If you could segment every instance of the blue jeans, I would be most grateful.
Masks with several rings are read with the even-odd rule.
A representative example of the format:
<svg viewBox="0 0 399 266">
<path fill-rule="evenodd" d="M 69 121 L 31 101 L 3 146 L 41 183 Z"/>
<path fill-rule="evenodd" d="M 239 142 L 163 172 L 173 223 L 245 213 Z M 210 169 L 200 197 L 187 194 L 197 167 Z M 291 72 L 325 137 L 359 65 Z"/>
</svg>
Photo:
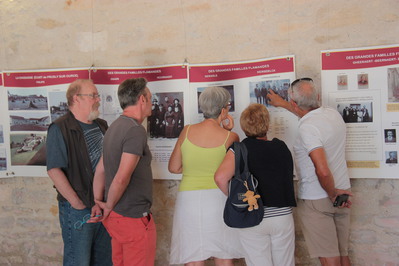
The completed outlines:
<svg viewBox="0 0 399 266">
<path fill-rule="evenodd" d="M 63 266 L 78 266 L 103 265 L 105 266 L 112 265 L 111 238 L 102 223 L 84 223 L 77 229 L 73 226 L 79 221 L 83 221 L 83 217 L 91 212 L 91 208 L 86 208 L 82 210 L 75 210 L 68 201 L 63 202 L 59 201 L 59 214 L 60 224 L 62 231 L 62 236 L 64 244 L 64 251 Z"/>
</svg>

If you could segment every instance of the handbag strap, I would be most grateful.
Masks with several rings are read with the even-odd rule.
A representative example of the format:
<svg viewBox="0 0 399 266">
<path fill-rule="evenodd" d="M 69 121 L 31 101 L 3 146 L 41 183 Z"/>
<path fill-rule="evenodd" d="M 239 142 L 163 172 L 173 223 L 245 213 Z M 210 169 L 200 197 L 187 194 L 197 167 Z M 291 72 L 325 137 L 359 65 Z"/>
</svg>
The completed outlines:
<svg viewBox="0 0 399 266">
<path fill-rule="evenodd" d="M 240 144 L 241 154 L 244 164 L 243 174 L 244 172 L 246 177 L 247 176 L 248 176 L 249 171 L 248 164 L 248 151 L 244 143 L 241 142 Z"/>
<path fill-rule="evenodd" d="M 240 180 L 241 180 L 240 176 L 241 170 L 240 172 L 240 167 L 241 153 L 240 146 L 239 142 L 235 142 L 234 141 L 233 146 L 235 157 L 235 175 L 232 177 Z"/>
<path fill-rule="evenodd" d="M 248 180 L 251 175 L 249 171 L 248 164 L 248 151 L 244 143 L 240 142 L 234 142 L 235 162 L 235 174 L 233 178 L 235 178 L 240 181 L 249 189 L 248 184 Z M 256 178 L 252 178 L 249 180 L 253 182 L 251 182 L 251 186 L 255 189 L 256 189 L 258 185 L 258 181 Z M 243 171 L 241 171 L 241 158 L 243 161 L 244 167 Z"/>
<path fill-rule="evenodd" d="M 247 181 L 248 174 L 247 173 L 249 172 L 247 162 L 247 156 L 248 152 L 244 143 L 238 142 L 234 142 L 235 162 L 235 173 L 234 178 L 236 178 L 242 182 L 243 182 Z M 242 172 L 241 169 L 241 159 L 242 159 L 244 164 L 244 168 Z M 244 180 L 242 177 L 243 175 L 245 178 Z"/>
</svg>

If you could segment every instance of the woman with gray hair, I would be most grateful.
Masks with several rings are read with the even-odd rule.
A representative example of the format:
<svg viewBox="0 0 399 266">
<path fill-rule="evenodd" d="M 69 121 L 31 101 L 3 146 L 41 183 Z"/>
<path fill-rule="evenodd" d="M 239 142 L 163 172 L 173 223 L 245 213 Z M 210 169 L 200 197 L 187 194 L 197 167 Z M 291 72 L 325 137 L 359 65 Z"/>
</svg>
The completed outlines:
<svg viewBox="0 0 399 266">
<path fill-rule="evenodd" d="M 179 187 L 179 191 L 176 199 L 175 212 L 173 221 L 172 240 L 170 259 L 170 264 L 201 265 L 209 258 L 213 258 L 216 265 L 234 265 L 232 258 L 242 258 L 238 240 L 232 229 L 225 225 L 223 219 L 223 213 L 226 197 L 218 188 L 214 181 L 214 175 L 225 155 L 227 148 L 234 142 L 239 140 L 238 134 L 229 131 L 234 127 L 233 118 L 228 114 L 231 95 L 227 90 L 221 87 L 209 87 L 202 92 L 199 98 L 199 104 L 205 119 L 199 123 L 185 126 L 178 139 L 171 155 L 168 168 L 171 173 L 182 173 L 183 177 Z"/>
</svg>

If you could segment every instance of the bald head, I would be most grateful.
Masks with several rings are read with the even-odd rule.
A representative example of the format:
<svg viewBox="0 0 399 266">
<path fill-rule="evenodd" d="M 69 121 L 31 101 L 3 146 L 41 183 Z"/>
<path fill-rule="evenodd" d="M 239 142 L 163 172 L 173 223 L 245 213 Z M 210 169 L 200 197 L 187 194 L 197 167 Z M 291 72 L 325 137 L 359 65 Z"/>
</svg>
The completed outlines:
<svg viewBox="0 0 399 266">
<path fill-rule="evenodd" d="M 81 92 L 83 87 L 87 85 L 92 86 L 94 85 L 92 81 L 88 79 L 78 79 L 76 80 L 70 84 L 66 93 L 67 103 L 68 101 L 68 106 L 72 106 L 74 101 L 73 100 L 73 96 Z"/>
</svg>

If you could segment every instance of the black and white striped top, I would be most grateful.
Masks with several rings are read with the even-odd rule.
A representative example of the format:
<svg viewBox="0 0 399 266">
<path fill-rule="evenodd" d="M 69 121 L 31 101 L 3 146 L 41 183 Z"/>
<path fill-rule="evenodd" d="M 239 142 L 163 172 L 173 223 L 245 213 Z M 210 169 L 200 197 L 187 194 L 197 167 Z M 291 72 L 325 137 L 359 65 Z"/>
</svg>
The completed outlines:
<svg viewBox="0 0 399 266">
<path fill-rule="evenodd" d="M 264 210 L 264 218 L 270 218 L 280 216 L 288 215 L 292 213 L 292 207 L 266 207 L 265 205 Z"/>
</svg>

